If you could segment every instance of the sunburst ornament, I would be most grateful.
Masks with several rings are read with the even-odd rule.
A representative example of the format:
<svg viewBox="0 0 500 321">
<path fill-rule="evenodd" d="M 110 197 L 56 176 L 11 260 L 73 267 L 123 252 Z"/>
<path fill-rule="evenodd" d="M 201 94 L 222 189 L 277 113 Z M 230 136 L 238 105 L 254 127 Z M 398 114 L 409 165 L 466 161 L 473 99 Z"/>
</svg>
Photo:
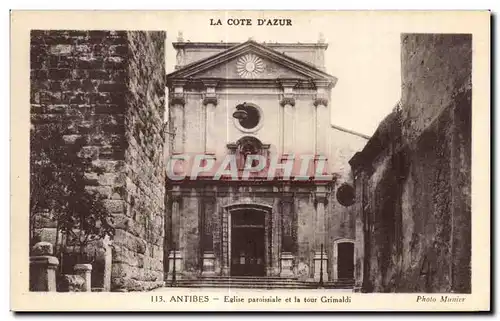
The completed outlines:
<svg viewBox="0 0 500 321">
<path fill-rule="evenodd" d="M 265 65 L 262 59 L 253 54 L 248 54 L 239 58 L 236 65 L 238 74 L 243 78 L 255 78 L 260 72 L 264 71 Z"/>
</svg>

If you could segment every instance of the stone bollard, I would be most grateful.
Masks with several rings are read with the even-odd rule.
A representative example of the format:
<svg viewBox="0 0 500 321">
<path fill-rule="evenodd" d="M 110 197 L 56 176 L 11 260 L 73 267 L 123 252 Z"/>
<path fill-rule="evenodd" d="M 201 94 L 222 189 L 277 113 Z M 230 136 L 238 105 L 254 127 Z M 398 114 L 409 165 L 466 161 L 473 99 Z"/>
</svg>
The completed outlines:
<svg viewBox="0 0 500 321">
<path fill-rule="evenodd" d="M 51 243 L 45 242 L 39 242 L 34 245 L 32 252 L 33 256 L 30 256 L 30 291 L 46 291 L 55 292 L 57 291 L 56 282 L 56 270 L 59 264 L 59 262 L 57 258 L 53 256 L 53 247 Z"/>
<path fill-rule="evenodd" d="M 75 274 L 81 276 L 85 281 L 83 288 L 84 286 L 84 291 L 87 292 L 91 292 L 91 277 L 92 265 L 90 264 L 77 264 L 74 266 L 74 270 Z"/>
</svg>

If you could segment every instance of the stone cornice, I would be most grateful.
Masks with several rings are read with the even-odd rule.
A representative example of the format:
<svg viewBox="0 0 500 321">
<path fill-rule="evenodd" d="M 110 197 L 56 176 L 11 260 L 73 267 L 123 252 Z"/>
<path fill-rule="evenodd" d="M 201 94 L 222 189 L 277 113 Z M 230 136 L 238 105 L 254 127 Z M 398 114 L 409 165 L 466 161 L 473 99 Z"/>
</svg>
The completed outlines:
<svg viewBox="0 0 500 321">
<path fill-rule="evenodd" d="M 292 79 L 280 78 L 282 79 L 278 79 L 278 83 L 284 88 L 293 88 L 297 86 L 299 82 L 297 79 Z"/>
<path fill-rule="evenodd" d="M 291 97 L 283 97 L 280 102 L 280 105 L 284 107 L 286 105 L 295 106 L 295 98 Z"/>
<path fill-rule="evenodd" d="M 315 98 L 314 102 L 314 106 L 316 106 L 316 107 L 320 105 L 324 106 L 328 106 L 328 102 L 329 102 L 327 98 L 319 97 L 317 98 Z"/>
<path fill-rule="evenodd" d="M 331 79 L 314 79 L 313 82 L 316 88 L 326 88 L 330 89 L 333 88 L 336 84 L 337 79 L 329 80 Z"/>
<path fill-rule="evenodd" d="M 184 87 L 186 85 L 187 81 L 186 79 L 175 79 L 173 80 L 172 81 L 172 87 Z"/>
<path fill-rule="evenodd" d="M 224 63 L 249 52 L 265 57 L 270 60 L 301 75 L 305 79 L 325 80 L 335 85 L 336 78 L 319 69 L 315 66 L 287 55 L 261 44 L 251 41 L 237 45 L 219 53 L 189 64 L 167 75 L 167 83 L 170 85 L 174 79 L 184 79 L 192 77 L 216 66 Z"/>
<path fill-rule="evenodd" d="M 216 88 L 219 82 L 219 80 L 217 79 L 203 79 L 202 81 L 205 87 L 208 88 Z"/>
<path fill-rule="evenodd" d="M 241 44 L 241 42 L 194 42 L 179 41 L 171 43 L 175 49 L 194 48 L 205 48 L 227 49 Z M 262 43 L 261 44 L 271 48 L 281 48 L 285 47 L 294 48 L 320 48 L 326 50 L 328 47 L 328 43 L 283 43 Z"/>
</svg>

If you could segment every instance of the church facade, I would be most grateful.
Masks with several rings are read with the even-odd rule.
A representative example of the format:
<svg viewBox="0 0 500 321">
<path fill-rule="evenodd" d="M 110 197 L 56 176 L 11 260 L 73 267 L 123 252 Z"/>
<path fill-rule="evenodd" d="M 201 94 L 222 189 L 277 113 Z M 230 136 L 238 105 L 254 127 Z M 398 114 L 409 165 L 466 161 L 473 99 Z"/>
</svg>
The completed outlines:
<svg viewBox="0 0 500 321">
<path fill-rule="evenodd" d="M 165 265 L 167 279 L 197 280 L 206 277 L 233 277 L 246 276 L 294 279 L 308 282 L 345 280 L 354 278 L 354 239 L 355 235 L 354 196 L 349 160 L 366 142 L 365 136 L 331 125 L 330 108 L 342 108 L 329 99 L 338 79 L 326 72 L 324 58 L 328 45 L 321 40 L 316 43 L 258 43 L 251 40 L 241 43 L 217 43 L 187 42 L 180 38 L 173 45 L 177 52 L 177 64 L 174 71 L 166 76 L 169 96 L 167 139 L 167 163 L 165 241 Z"/>
</svg>

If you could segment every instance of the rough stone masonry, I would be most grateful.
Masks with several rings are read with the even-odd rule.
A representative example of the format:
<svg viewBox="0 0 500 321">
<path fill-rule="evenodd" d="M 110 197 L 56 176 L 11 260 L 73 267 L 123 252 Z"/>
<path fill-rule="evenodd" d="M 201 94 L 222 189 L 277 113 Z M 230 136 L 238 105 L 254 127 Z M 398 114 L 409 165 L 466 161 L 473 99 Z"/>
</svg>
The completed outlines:
<svg viewBox="0 0 500 321">
<path fill-rule="evenodd" d="M 165 106 L 165 33 L 158 31 L 105 31 L 31 30 L 31 109 L 32 125 L 37 126 L 58 121 L 66 124 L 65 138 L 71 140 L 85 135 L 89 143 L 82 152 L 93 157 L 93 163 L 104 171 L 103 175 L 88 173 L 88 188 L 97 190 L 106 197 L 106 206 L 115 218 L 116 234 L 113 240 L 113 254 L 111 280 L 112 291 L 149 289 L 161 285 L 163 280 L 163 248 L 164 180 L 164 152 L 163 117 Z"/>
<path fill-rule="evenodd" d="M 402 96 L 400 106 L 384 119 L 363 150 L 350 160 L 356 179 L 357 209 L 356 226 L 356 283 L 364 292 L 398 292 L 471 293 L 471 99 L 472 35 L 452 34 L 403 34 L 401 39 L 402 45 Z"/>
</svg>

